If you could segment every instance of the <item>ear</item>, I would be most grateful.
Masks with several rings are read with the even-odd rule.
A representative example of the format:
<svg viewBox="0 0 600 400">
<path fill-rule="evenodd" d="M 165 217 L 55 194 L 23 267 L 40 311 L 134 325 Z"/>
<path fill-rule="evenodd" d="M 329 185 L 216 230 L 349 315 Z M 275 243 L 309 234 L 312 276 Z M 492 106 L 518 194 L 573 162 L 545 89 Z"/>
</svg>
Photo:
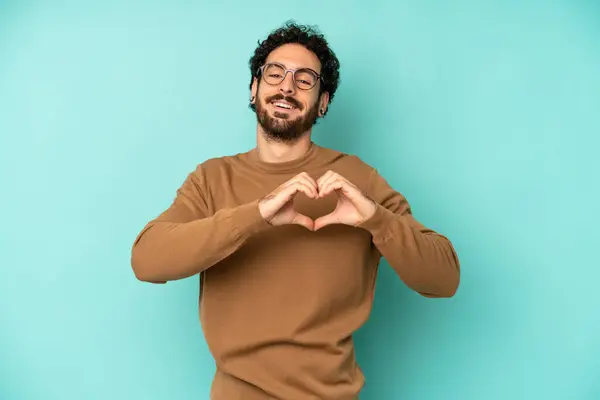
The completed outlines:
<svg viewBox="0 0 600 400">
<path fill-rule="evenodd" d="M 327 92 L 323 92 L 320 97 L 319 102 L 319 114 L 322 118 L 324 116 L 327 110 L 327 107 L 329 103 L 329 93 Z"/>
<path fill-rule="evenodd" d="M 251 93 L 250 97 L 254 100 L 251 100 L 251 103 L 256 103 L 257 92 L 258 88 L 258 82 L 256 78 L 254 78 L 253 81 L 251 89 Z"/>
</svg>

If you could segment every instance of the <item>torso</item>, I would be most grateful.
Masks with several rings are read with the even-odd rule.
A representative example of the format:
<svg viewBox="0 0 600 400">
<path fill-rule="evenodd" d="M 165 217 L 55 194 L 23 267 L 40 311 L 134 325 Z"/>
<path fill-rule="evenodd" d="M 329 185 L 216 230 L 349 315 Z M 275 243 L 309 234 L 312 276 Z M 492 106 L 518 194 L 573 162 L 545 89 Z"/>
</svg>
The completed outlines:
<svg viewBox="0 0 600 400">
<path fill-rule="evenodd" d="M 366 321 L 370 312 L 379 255 L 372 244 L 370 234 L 363 229 L 340 225 L 332 225 L 315 232 L 298 225 L 278 227 L 250 238 L 241 249 L 204 272 L 202 276 L 201 319 L 207 342 L 219 369 L 267 390 L 272 387 L 285 392 L 292 398 L 310 398 L 302 389 L 303 383 L 297 381 L 304 373 L 321 391 L 339 387 L 339 399 L 352 398 L 363 384 L 362 375 L 354 360 L 351 334 Z M 263 175 L 264 179 L 257 179 L 256 173 L 246 169 L 241 161 L 234 157 L 220 161 L 230 164 L 219 168 L 220 178 L 210 178 L 208 203 L 213 212 L 245 204 L 263 196 L 301 171 Z M 299 193 L 294 204 L 299 212 L 315 219 L 334 210 L 337 199 L 335 193 L 315 201 Z M 366 170 L 354 167 L 342 158 L 337 164 L 318 166 L 306 170 L 315 180 L 331 167 L 360 187 L 366 185 Z"/>
</svg>

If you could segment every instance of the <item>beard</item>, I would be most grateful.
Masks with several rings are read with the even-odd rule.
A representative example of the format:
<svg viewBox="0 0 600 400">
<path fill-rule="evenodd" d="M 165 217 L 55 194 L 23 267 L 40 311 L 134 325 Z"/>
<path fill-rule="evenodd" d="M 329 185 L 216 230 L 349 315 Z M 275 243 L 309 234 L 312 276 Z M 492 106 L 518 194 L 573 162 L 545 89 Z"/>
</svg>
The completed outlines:
<svg viewBox="0 0 600 400">
<path fill-rule="evenodd" d="M 301 112 L 303 108 L 302 105 L 292 97 L 286 97 L 281 94 L 277 94 L 265 99 L 264 104 L 259 98 L 256 104 L 256 113 L 258 122 L 269 139 L 283 143 L 290 143 L 295 141 L 301 137 L 314 125 L 318 115 L 318 101 L 312 106 L 302 115 L 291 120 L 289 114 L 275 111 L 274 116 L 270 116 L 266 108 L 267 105 L 276 100 L 285 100 L 294 106 Z"/>
</svg>

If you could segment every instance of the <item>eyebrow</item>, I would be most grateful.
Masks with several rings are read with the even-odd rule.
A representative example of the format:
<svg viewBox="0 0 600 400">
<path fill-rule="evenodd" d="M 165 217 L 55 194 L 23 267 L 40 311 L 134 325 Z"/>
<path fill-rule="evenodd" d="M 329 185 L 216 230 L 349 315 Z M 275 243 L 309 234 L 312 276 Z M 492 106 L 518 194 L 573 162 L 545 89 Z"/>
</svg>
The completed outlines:
<svg viewBox="0 0 600 400">
<path fill-rule="evenodd" d="M 321 75 L 321 72 L 317 71 L 317 70 L 310 67 L 289 68 L 288 67 L 285 63 L 278 61 L 272 60 L 274 61 L 265 61 L 264 65 L 269 64 L 278 64 L 283 66 L 284 68 L 289 69 L 294 69 L 299 70 L 306 69 L 310 70 L 314 72 L 318 75 Z"/>
</svg>

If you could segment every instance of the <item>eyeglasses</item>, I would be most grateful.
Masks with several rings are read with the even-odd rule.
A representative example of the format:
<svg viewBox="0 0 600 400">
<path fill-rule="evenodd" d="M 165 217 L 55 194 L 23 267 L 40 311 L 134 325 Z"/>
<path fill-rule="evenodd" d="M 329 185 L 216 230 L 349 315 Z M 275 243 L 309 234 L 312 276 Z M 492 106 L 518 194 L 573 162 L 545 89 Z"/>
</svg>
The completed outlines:
<svg viewBox="0 0 600 400">
<path fill-rule="evenodd" d="M 264 81 L 271 85 L 278 85 L 284 80 L 288 72 L 292 73 L 293 82 L 298 89 L 305 90 L 311 90 L 321 78 L 319 74 L 310 68 L 290 69 L 286 69 L 283 65 L 276 63 L 270 63 L 262 66 L 258 70 L 262 75 Z"/>
</svg>

